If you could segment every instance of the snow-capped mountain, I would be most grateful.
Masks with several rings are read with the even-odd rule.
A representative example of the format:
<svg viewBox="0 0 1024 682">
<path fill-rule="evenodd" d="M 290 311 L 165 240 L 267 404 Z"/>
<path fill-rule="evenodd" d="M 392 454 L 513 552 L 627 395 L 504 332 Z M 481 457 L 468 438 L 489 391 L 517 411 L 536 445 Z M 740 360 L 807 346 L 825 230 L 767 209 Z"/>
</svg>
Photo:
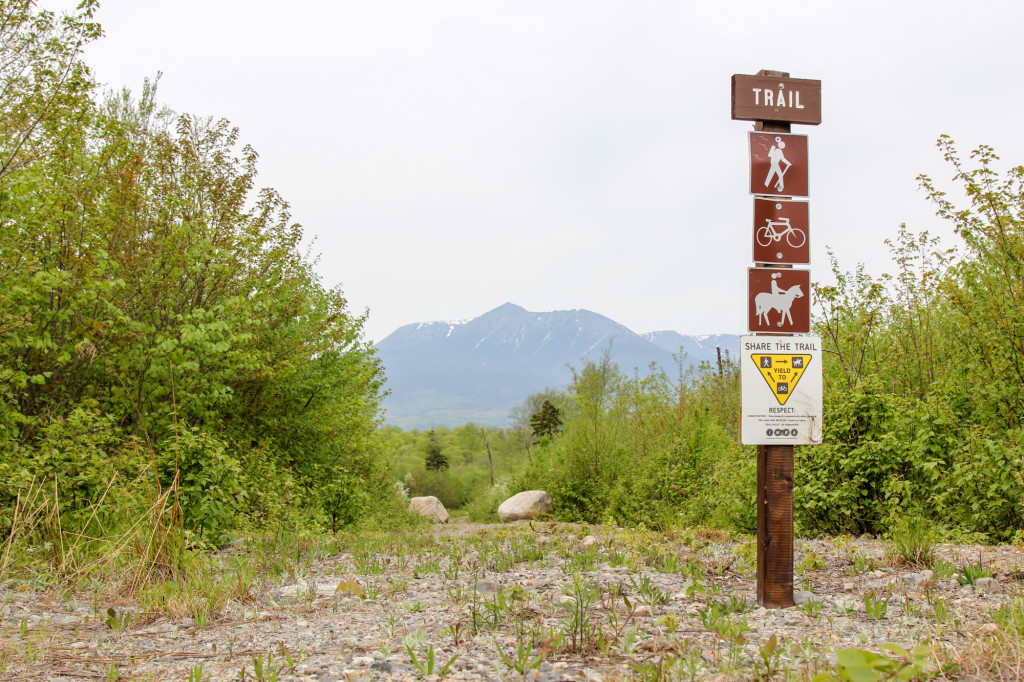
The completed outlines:
<svg viewBox="0 0 1024 682">
<path fill-rule="evenodd" d="M 686 365 L 715 360 L 717 344 L 734 355 L 738 350 L 738 336 L 688 337 L 672 332 L 657 332 L 642 336 L 608 318 L 584 309 L 538 313 L 507 303 L 476 318 L 464 321 L 416 323 L 401 327 L 377 344 L 378 354 L 384 365 L 391 394 L 385 401 L 387 423 L 406 428 L 426 428 L 436 425 L 453 426 L 471 421 L 483 425 L 507 425 L 510 410 L 530 394 L 548 387 L 565 388 L 571 379 L 570 365 L 579 368 L 587 360 L 598 360 L 611 343 L 612 360 L 625 372 L 637 367 L 644 373 L 653 361 L 674 377 L 679 368 L 673 355 L 684 349 Z"/>
</svg>

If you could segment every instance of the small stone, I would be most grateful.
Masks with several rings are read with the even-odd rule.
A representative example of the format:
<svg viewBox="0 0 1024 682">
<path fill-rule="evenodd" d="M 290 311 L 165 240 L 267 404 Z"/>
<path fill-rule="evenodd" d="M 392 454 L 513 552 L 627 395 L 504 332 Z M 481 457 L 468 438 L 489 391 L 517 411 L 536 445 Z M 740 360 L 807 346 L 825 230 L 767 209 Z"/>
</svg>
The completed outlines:
<svg viewBox="0 0 1024 682">
<path fill-rule="evenodd" d="M 917 588 L 926 590 L 931 587 L 934 581 L 934 572 L 926 569 L 917 574 L 917 580 L 916 584 Z"/>
<path fill-rule="evenodd" d="M 598 541 L 596 537 L 592 535 L 588 535 L 580 541 L 579 546 L 581 550 L 586 550 L 592 547 L 598 543 Z"/>
<path fill-rule="evenodd" d="M 995 623 L 985 623 L 979 627 L 978 632 L 983 635 L 987 634 L 991 634 L 997 632 L 999 628 Z"/>
<path fill-rule="evenodd" d="M 480 580 L 476 582 L 476 590 L 478 594 L 492 594 L 497 592 L 498 588 L 497 584 L 489 580 Z"/>
<path fill-rule="evenodd" d="M 640 605 L 633 611 L 633 615 L 639 617 L 649 617 L 653 615 L 652 608 L 648 605 Z"/>
<path fill-rule="evenodd" d="M 843 590 L 849 592 L 849 591 L 853 591 L 855 588 L 855 584 L 852 582 L 848 581 L 843 583 Z"/>
<path fill-rule="evenodd" d="M 367 656 L 358 656 L 353 658 L 351 664 L 354 666 L 364 667 L 371 666 L 375 660 L 371 657 Z"/>
<path fill-rule="evenodd" d="M 985 594 L 1002 593 L 1002 587 L 996 579 L 989 577 L 985 577 L 983 578 L 978 578 L 974 584 L 974 589 L 977 594 Z"/>
<path fill-rule="evenodd" d="M 375 661 L 369 665 L 370 669 L 381 672 L 388 673 L 392 671 L 392 666 L 390 662 L 386 661 Z"/>
<path fill-rule="evenodd" d="M 814 596 L 812 592 L 804 590 L 801 590 L 794 592 L 794 604 L 797 606 L 803 606 L 807 604 Z"/>
</svg>

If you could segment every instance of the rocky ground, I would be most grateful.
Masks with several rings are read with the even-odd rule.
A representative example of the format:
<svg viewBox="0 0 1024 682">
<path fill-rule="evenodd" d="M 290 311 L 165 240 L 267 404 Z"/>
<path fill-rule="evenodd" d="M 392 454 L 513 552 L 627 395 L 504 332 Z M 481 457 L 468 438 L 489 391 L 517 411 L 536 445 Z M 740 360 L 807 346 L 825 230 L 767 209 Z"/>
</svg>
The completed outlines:
<svg viewBox="0 0 1024 682">
<path fill-rule="evenodd" d="M 750 538 L 730 538 L 711 532 L 646 533 L 613 529 L 523 522 L 503 527 L 454 524 L 407 533 L 344 538 L 273 564 L 250 543 L 240 542 L 217 554 L 220 574 L 190 588 L 176 584 L 120 601 L 100 584 L 87 593 L 66 594 L 8 579 L 0 591 L 0 680 L 349 680 L 438 678 L 564 680 L 671 679 L 811 679 L 818 673 L 836 674 L 837 650 L 852 648 L 885 653 L 892 666 L 901 665 L 901 656 L 879 647 L 893 642 L 908 650 L 922 643 L 932 647 L 917 660 L 922 669 L 955 679 L 1020 679 L 1024 604 L 1020 598 L 1024 552 L 1018 547 L 939 546 L 931 570 L 918 570 L 887 557 L 883 543 L 868 539 L 797 540 L 795 557 L 798 606 L 770 611 L 755 604 L 754 546 Z"/>
</svg>

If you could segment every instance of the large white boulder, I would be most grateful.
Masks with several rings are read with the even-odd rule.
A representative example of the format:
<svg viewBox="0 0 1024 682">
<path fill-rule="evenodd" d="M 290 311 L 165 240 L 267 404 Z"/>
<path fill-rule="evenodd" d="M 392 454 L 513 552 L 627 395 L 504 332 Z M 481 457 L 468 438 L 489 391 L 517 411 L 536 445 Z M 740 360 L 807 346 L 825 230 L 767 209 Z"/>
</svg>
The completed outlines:
<svg viewBox="0 0 1024 682">
<path fill-rule="evenodd" d="M 552 504 L 551 496 L 546 491 L 534 490 L 521 492 L 504 501 L 498 508 L 498 516 L 502 522 L 526 519 L 532 519 L 551 510 Z"/>
<path fill-rule="evenodd" d="M 438 523 L 447 523 L 449 520 L 449 514 L 439 499 L 433 496 L 425 496 L 421 497 L 415 497 L 410 499 L 408 509 L 411 512 L 415 512 L 425 517 L 432 518 Z"/>
</svg>

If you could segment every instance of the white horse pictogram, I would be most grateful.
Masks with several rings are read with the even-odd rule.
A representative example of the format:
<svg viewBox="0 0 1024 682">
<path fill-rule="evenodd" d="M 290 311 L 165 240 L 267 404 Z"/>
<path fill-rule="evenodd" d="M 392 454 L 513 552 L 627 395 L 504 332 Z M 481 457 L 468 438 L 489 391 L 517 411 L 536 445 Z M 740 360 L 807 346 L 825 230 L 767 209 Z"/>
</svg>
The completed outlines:
<svg viewBox="0 0 1024 682">
<path fill-rule="evenodd" d="M 794 300 L 803 296 L 800 285 L 796 285 L 785 290 L 758 293 L 755 297 L 755 310 L 759 324 L 770 325 L 769 312 L 775 309 L 781 313 L 780 319 L 776 326 L 781 328 L 788 317 L 790 325 L 794 323 L 790 312 Z"/>
</svg>

